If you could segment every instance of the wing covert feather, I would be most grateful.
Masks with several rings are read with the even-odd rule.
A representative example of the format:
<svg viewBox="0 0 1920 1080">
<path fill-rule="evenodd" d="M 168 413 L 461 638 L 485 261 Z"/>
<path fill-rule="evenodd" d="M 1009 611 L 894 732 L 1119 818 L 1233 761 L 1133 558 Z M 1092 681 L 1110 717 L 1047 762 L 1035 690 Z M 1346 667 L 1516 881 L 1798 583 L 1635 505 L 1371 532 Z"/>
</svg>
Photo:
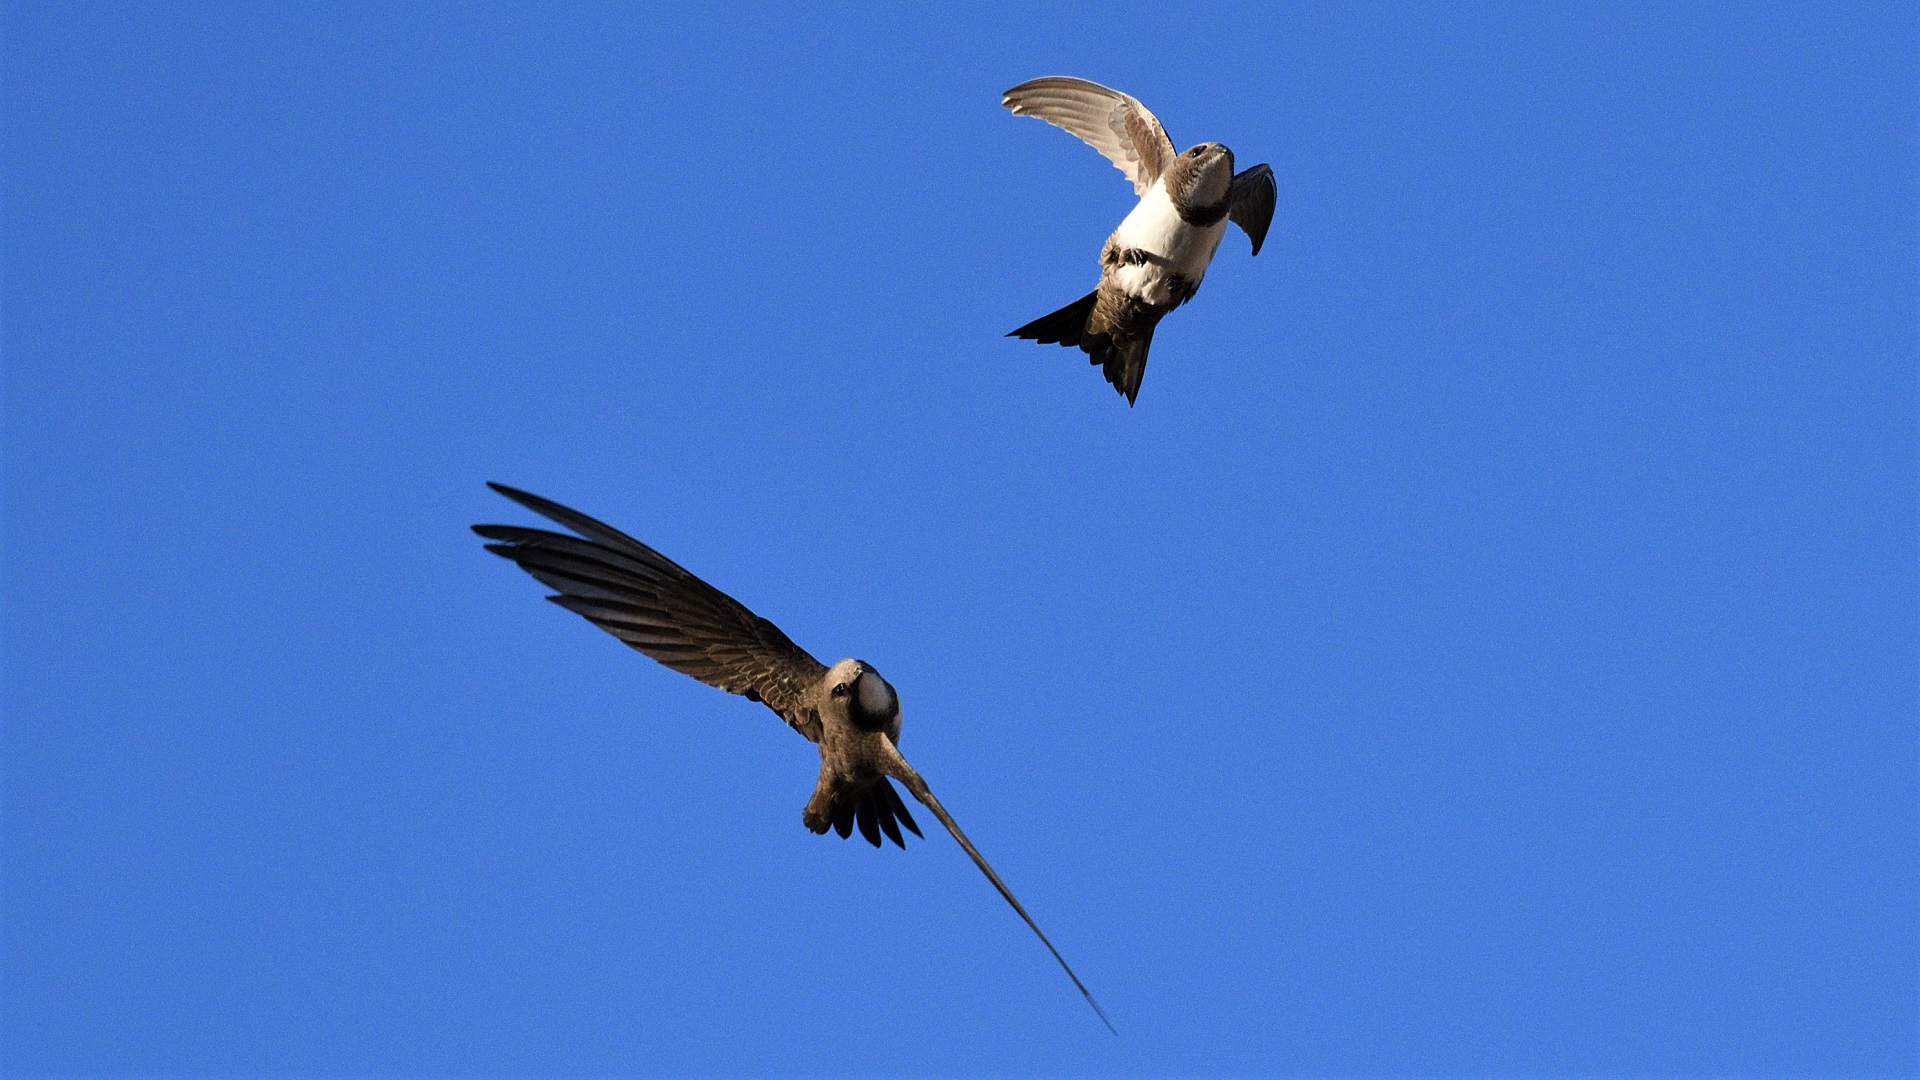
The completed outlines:
<svg viewBox="0 0 1920 1080">
<path fill-rule="evenodd" d="M 772 624 L 643 543 L 577 511 L 505 485 L 489 483 L 495 491 L 579 534 L 574 536 L 519 526 L 475 525 L 472 531 L 491 541 L 486 550 L 510 560 L 557 594 L 548 599 L 582 616 L 662 664 L 718 688 L 763 702 L 812 742 L 820 739 L 819 725 L 803 714 L 802 698 L 828 669 Z"/>
<path fill-rule="evenodd" d="M 1025 82 L 1005 92 L 1002 104 L 1016 115 L 1031 115 L 1070 132 L 1092 146 L 1131 179 L 1137 195 L 1144 196 L 1175 156 L 1175 150 L 1161 123 L 1141 102 L 1121 92 L 1086 80 L 1052 75 Z"/>
</svg>

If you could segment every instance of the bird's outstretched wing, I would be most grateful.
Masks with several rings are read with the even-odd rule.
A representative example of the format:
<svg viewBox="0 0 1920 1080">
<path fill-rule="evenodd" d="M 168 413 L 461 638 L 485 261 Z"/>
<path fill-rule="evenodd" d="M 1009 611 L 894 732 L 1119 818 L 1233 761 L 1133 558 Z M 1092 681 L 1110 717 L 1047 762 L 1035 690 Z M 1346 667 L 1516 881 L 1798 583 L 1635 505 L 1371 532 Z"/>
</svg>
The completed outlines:
<svg viewBox="0 0 1920 1080">
<path fill-rule="evenodd" d="M 801 698 L 828 670 L 772 624 L 644 544 L 592 518 L 546 499 L 496 483 L 489 484 L 495 491 L 575 532 L 577 536 L 508 525 L 475 525 L 472 531 L 493 542 L 486 549 L 509 560 L 558 593 L 548 599 L 582 616 L 660 663 L 718 688 L 765 703 L 810 741 L 820 741 L 819 721 L 802 713 Z"/>
<path fill-rule="evenodd" d="M 1076 135 L 1104 155 L 1132 181 L 1137 195 L 1144 196 L 1177 154 L 1161 123 L 1140 101 L 1120 92 L 1080 78 L 1053 76 L 1030 80 L 1005 92 L 1002 104 L 1017 115 L 1032 115 Z"/>
<path fill-rule="evenodd" d="M 1234 177 L 1229 194 L 1229 218 L 1251 238 L 1253 256 L 1259 253 L 1269 228 L 1276 204 L 1276 187 L 1270 167 L 1263 163 L 1242 171 Z"/>
<path fill-rule="evenodd" d="M 1064 958 L 1016 898 L 1012 892 L 968 838 L 932 792 L 924 780 L 895 749 L 883 767 L 888 774 L 900 780 L 920 802 L 931 810 L 1002 896 L 1043 943 L 1108 1029 L 1117 1036 L 1117 1031 L 1101 1007 Z"/>
</svg>

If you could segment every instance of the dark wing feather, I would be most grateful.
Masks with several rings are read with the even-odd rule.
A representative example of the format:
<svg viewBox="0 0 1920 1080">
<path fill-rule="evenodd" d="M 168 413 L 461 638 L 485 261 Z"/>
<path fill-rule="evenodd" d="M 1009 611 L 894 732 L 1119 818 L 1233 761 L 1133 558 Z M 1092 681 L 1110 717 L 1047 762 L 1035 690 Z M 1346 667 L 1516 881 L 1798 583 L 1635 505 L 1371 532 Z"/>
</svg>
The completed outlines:
<svg viewBox="0 0 1920 1080">
<path fill-rule="evenodd" d="M 1247 233 L 1252 243 L 1252 254 L 1257 256 L 1267 233 L 1276 207 L 1276 187 L 1270 167 L 1263 163 L 1247 169 L 1235 176 L 1229 192 L 1229 218 Z"/>
<path fill-rule="evenodd" d="M 772 624 L 644 544 L 592 518 L 545 499 L 493 482 L 492 489 L 579 534 L 574 536 L 518 526 L 476 525 L 472 530 L 490 541 L 486 549 L 510 560 L 558 594 L 548 599 L 582 616 L 658 662 L 718 688 L 764 702 L 803 735 L 818 743 L 820 725 L 800 707 L 804 695 L 828 670 Z"/>
<path fill-rule="evenodd" d="M 902 781 L 917 800 L 930 809 L 994 887 L 1042 942 L 1110 1032 L 1118 1034 L 1104 1011 L 1064 958 L 1017 899 L 1012 892 L 968 838 L 916 771 L 895 750 L 889 763 L 888 773 Z M 898 809 L 904 816 L 904 805 Z M 907 818 L 910 829 L 913 822 Z"/>
</svg>

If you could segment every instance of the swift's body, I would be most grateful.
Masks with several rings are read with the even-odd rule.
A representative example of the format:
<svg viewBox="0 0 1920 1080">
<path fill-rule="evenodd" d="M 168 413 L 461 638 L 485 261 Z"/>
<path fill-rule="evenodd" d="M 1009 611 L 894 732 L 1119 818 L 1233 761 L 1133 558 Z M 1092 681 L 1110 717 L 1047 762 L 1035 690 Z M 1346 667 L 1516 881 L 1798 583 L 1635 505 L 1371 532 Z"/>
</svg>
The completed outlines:
<svg viewBox="0 0 1920 1080">
<path fill-rule="evenodd" d="M 572 531 L 575 535 L 508 525 L 474 525 L 490 551 L 510 560 L 557 594 L 549 597 L 664 665 L 719 688 L 763 703 L 819 748 L 820 772 L 801 819 L 810 831 L 849 837 L 855 828 L 877 848 L 885 837 L 904 849 L 901 828 L 923 835 L 890 781 L 897 780 L 937 817 L 976 865 L 1049 950 L 1109 1029 L 1113 1026 L 1071 968 L 900 752 L 901 710 L 897 692 L 872 666 L 855 658 L 824 666 L 771 623 L 642 543 L 590 517 L 540 497 L 498 484 L 492 489 Z"/>
<path fill-rule="evenodd" d="M 1161 318 L 1196 295 L 1230 220 L 1247 232 L 1257 256 L 1276 207 L 1272 170 L 1264 163 L 1235 174 L 1233 152 L 1220 143 L 1202 143 L 1178 154 L 1158 119 L 1137 99 L 1098 84 L 1068 77 L 1045 77 L 1007 90 L 1002 103 L 1017 115 L 1033 115 L 1082 138 L 1114 163 L 1133 183 L 1140 201 L 1105 242 L 1101 255 L 1101 278 L 1093 293 L 1008 334 L 1049 344 L 1081 347 L 1131 405 L 1136 400 L 1154 330 Z"/>
</svg>

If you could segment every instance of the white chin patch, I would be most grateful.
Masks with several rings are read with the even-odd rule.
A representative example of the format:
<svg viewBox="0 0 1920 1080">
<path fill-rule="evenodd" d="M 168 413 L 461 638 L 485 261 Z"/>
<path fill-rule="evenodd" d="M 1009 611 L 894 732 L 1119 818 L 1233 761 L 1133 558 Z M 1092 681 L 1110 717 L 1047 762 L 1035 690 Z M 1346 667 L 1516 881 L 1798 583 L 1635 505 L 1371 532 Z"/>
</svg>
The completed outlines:
<svg viewBox="0 0 1920 1080">
<path fill-rule="evenodd" d="M 858 682 L 859 701 L 862 711 L 871 716 L 885 716 L 892 712 L 895 702 L 894 692 L 888 683 L 875 672 L 868 670 Z"/>
</svg>

